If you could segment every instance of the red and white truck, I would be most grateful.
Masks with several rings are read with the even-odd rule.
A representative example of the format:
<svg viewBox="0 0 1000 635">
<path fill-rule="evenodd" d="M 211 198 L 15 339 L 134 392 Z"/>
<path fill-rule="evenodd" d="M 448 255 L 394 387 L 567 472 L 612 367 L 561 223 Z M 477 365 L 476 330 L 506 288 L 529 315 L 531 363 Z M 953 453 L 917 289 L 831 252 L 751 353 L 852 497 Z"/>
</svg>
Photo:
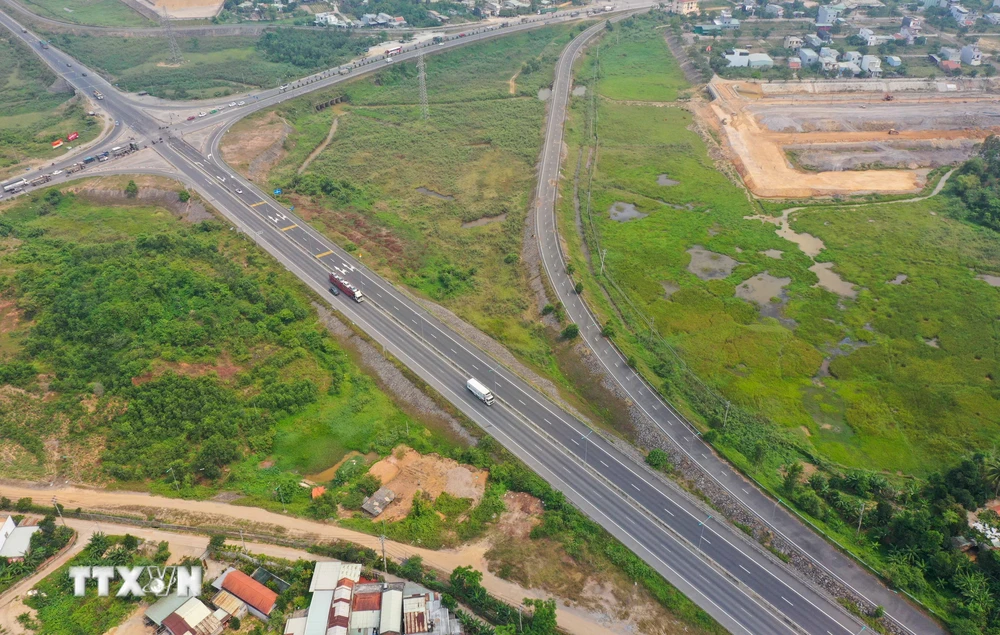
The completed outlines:
<svg viewBox="0 0 1000 635">
<path fill-rule="evenodd" d="M 331 272 L 329 275 L 329 282 L 336 287 L 340 289 L 343 293 L 357 302 L 360 303 L 364 301 L 364 297 L 361 291 L 337 274 Z"/>
</svg>

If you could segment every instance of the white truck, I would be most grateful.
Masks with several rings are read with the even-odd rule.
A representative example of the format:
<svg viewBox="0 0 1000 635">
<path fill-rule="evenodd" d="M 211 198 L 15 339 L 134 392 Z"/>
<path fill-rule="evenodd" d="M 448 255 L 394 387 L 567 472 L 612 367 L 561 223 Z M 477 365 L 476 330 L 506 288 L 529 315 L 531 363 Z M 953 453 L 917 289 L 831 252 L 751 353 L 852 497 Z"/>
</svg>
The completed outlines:
<svg viewBox="0 0 1000 635">
<path fill-rule="evenodd" d="M 494 396 L 491 391 L 475 378 L 470 378 L 467 382 L 467 389 L 487 405 L 493 405 L 494 401 Z"/>
</svg>

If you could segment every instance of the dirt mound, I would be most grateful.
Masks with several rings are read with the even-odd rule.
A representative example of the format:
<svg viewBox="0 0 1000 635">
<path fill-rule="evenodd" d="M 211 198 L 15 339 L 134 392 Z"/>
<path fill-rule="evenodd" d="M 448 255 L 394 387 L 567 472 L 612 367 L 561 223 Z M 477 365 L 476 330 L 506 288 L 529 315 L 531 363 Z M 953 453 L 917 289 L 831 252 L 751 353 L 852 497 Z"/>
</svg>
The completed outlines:
<svg viewBox="0 0 1000 635">
<path fill-rule="evenodd" d="M 395 493 L 395 499 L 378 518 L 390 522 L 405 518 L 411 509 L 413 496 L 417 491 L 425 492 L 435 499 L 443 493 L 460 498 L 470 498 L 477 505 L 483 496 L 488 473 L 435 454 L 422 455 L 407 447 L 399 446 L 387 457 L 371 466 L 368 473 L 379 478 L 383 484 Z"/>
</svg>

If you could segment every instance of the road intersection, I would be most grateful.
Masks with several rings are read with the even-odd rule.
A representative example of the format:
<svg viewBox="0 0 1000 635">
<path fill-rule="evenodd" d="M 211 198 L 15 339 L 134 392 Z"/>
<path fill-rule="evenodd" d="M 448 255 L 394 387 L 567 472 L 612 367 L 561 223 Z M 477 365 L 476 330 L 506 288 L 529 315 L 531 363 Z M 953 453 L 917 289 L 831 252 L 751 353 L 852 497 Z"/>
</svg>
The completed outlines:
<svg viewBox="0 0 1000 635">
<path fill-rule="evenodd" d="M 223 121 L 223 126 L 209 135 L 207 155 L 168 129 L 165 141 L 152 146 L 183 180 L 231 221 L 234 228 L 252 239 L 409 368 L 614 535 L 733 633 L 801 632 L 831 635 L 858 633 L 864 626 L 830 597 L 797 577 L 776 559 L 670 483 L 659 477 L 543 396 L 531 386 L 430 315 L 412 300 L 219 161 L 217 146 L 225 127 L 252 112 L 317 89 L 332 86 L 367 70 L 379 68 L 385 60 L 374 58 L 351 66 L 349 75 L 336 68 L 293 83 L 287 91 L 261 91 L 249 106 L 227 112 L 213 121 L 203 118 L 183 129 L 189 133 Z M 104 107 L 139 136 L 158 140 L 163 125 L 91 71 L 85 78 L 78 64 L 59 50 L 32 48 L 77 88 L 89 93 L 96 88 L 105 94 Z M 601 22 L 574 39 L 561 58 L 546 137 L 546 154 L 554 128 L 561 130 L 569 68 L 585 42 L 603 29 Z M 534 22 L 472 31 L 434 48 L 440 50 L 549 23 L 569 20 L 570 16 L 557 14 Z M 362 304 L 327 294 L 326 276 L 331 271 L 342 271 L 369 299 Z M 476 376 L 493 389 L 500 403 L 488 409 L 463 388 L 468 377 Z M 588 334 L 587 312 L 579 297 L 564 297 L 568 310 L 579 322 L 589 342 L 601 343 Z M 542 163 L 539 182 L 557 182 L 558 160 Z M 21 37 L 19 25 L 0 13 L 0 23 Z M 395 57 L 400 61 L 416 57 L 422 51 L 412 48 Z M 641 381 L 625 376 L 623 382 Z"/>
</svg>

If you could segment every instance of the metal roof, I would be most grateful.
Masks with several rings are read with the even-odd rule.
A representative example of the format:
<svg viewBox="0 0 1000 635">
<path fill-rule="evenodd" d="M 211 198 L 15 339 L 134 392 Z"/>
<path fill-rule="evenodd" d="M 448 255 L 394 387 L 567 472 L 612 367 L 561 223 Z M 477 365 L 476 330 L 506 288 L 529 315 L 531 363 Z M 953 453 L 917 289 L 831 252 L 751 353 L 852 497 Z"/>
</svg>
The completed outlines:
<svg viewBox="0 0 1000 635">
<path fill-rule="evenodd" d="M 243 611 L 245 603 L 241 600 L 227 591 L 223 590 L 217 593 L 212 599 L 212 604 L 230 615 L 238 615 Z"/>
<path fill-rule="evenodd" d="M 13 529 L 0 546 L 0 556 L 8 558 L 23 558 L 29 549 L 31 536 L 40 529 L 36 526 L 28 526 L 26 527 L 17 527 Z"/>
<path fill-rule="evenodd" d="M 287 620 L 284 630 L 284 635 L 303 635 L 305 631 L 306 617 L 294 617 Z"/>
<path fill-rule="evenodd" d="M 321 590 L 313 593 L 306 619 L 304 635 L 325 635 L 328 625 L 328 620 L 334 592 L 331 590 Z"/>
<path fill-rule="evenodd" d="M 402 583 L 397 585 L 392 585 L 382 593 L 382 603 L 379 630 L 380 634 L 399 633 L 401 629 L 402 617 L 403 587 Z"/>
<path fill-rule="evenodd" d="M 228 572 L 222 583 L 222 588 L 228 591 L 265 615 L 269 615 L 276 603 L 277 594 L 249 576 L 238 570 L 233 570 Z"/>
<path fill-rule="evenodd" d="M 189 598 L 186 596 L 180 596 L 175 594 L 171 594 L 163 597 L 147 608 L 144 616 L 158 626 L 162 625 L 165 618 L 175 612 L 181 606 L 187 602 Z"/>
<path fill-rule="evenodd" d="M 197 597 L 192 597 L 187 601 L 175 610 L 175 613 L 184 619 L 188 624 L 196 627 L 202 621 L 211 616 L 211 612 Z"/>
<path fill-rule="evenodd" d="M 174 613 L 172 613 L 163 620 L 163 626 L 173 635 L 195 635 L 194 630 L 186 622 L 183 618 Z"/>
<path fill-rule="evenodd" d="M 356 584 L 361 574 L 361 565 L 357 564 L 335 561 L 331 562 L 317 562 L 315 566 L 309 589 L 310 593 L 319 590 L 331 590 L 340 585 L 342 580 L 346 579 Z"/>
</svg>

